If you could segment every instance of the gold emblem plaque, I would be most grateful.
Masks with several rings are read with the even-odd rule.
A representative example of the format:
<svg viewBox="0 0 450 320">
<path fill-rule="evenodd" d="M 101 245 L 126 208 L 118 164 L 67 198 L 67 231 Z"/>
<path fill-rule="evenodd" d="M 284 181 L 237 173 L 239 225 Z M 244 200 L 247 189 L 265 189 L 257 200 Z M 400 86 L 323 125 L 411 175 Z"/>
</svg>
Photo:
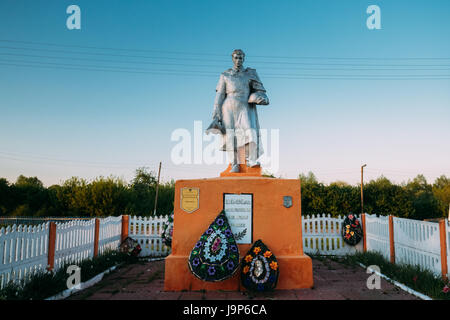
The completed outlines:
<svg viewBox="0 0 450 320">
<path fill-rule="evenodd" d="M 181 201 L 180 208 L 186 212 L 191 213 L 195 211 L 199 208 L 199 188 L 192 188 L 184 187 L 186 188 L 181 188 Z"/>
</svg>

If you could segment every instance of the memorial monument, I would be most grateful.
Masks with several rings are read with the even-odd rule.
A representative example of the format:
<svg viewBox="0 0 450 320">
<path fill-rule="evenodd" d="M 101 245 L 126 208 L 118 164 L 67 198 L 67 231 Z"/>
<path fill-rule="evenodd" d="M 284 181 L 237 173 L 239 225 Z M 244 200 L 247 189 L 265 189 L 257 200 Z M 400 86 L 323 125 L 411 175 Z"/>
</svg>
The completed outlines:
<svg viewBox="0 0 450 320">
<path fill-rule="evenodd" d="M 257 240 L 262 240 L 276 257 L 279 274 L 277 289 L 311 288 L 313 284 L 312 262 L 310 257 L 303 253 L 301 215 L 301 198 L 300 181 L 296 179 L 282 179 L 263 177 L 258 159 L 263 152 L 260 136 L 260 128 L 256 109 L 256 105 L 267 105 L 269 101 L 262 83 L 254 69 L 243 67 L 245 55 L 242 50 L 236 50 L 231 54 L 234 66 L 221 74 L 216 90 L 212 122 L 206 133 L 222 134 L 223 143 L 221 149 L 227 152 L 229 166 L 218 178 L 179 180 L 175 182 L 174 223 L 171 254 L 165 259 L 165 291 L 198 290 L 245 290 L 240 282 L 238 271 L 225 280 L 216 282 L 203 281 L 195 277 L 188 266 L 188 259 L 199 238 L 221 211 L 225 212 L 238 247 L 240 260 Z"/>
<path fill-rule="evenodd" d="M 262 83 L 257 74 L 255 69 L 247 68 L 242 67 L 245 57 L 245 53 L 240 49 L 232 51 L 232 59 L 234 64 L 233 68 L 227 70 L 221 74 L 216 89 L 216 96 L 214 104 L 213 121 L 206 133 L 214 133 L 221 134 L 223 143 L 221 150 L 226 151 L 230 163 L 229 172 L 236 173 L 242 171 L 247 172 L 246 167 L 255 168 L 261 165 L 256 161 L 263 153 L 256 105 L 268 105 L 269 101 Z M 239 170 L 242 165 L 243 170 Z"/>
</svg>

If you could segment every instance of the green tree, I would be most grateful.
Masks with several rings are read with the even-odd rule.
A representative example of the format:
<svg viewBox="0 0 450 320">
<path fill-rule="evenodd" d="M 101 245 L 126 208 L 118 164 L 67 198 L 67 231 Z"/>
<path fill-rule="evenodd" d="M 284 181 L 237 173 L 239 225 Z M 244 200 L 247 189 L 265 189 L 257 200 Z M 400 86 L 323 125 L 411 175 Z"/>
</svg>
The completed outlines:
<svg viewBox="0 0 450 320">
<path fill-rule="evenodd" d="M 299 174 L 299 176 L 301 187 L 301 198 L 302 214 L 312 215 L 315 214 L 328 213 L 325 202 L 325 186 L 321 183 L 318 182 L 315 176 L 311 171 L 306 174 Z"/>
<path fill-rule="evenodd" d="M 306 174 L 302 174 L 304 173 L 299 174 L 299 179 L 300 179 L 302 184 L 314 184 L 318 183 L 317 179 L 313 172 L 310 171 Z"/>
<path fill-rule="evenodd" d="M 48 196 L 47 189 L 44 187 L 42 182 L 36 177 L 27 177 L 20 175 L 17 179 L 15 183 L 11 186 L 11 190 L 13 194 L 13 200 L 11 200 L 15 202 L 15 208 L 10 214 L 20 216 L 25 216 L 32 215 L 39 210 L 48 206 Z"/>
<path fill-rule="evenodd" d="M 12 205 L 12 196 L 10 188 L 10 185 L 7 179 L 3 178 L 0 178 L 0 216 L 8 214 L 10 212 Z"/>
<path fill-rule="evenodd" d="M 127 212 L 132 215 L 147 216 L 151 215 L 153 213 L 155 197 L 156 193 L 156 186 L 157 180 L 155 177 L 154 173 L 143 167 L 136 170 L 135 176 L 130 186 L 132 192 L 131 195 L 131 200 L 127 208 Z"/>
<path fill-rule="evenodd" d="M 88 205 L 89 209 L 88 211 L 90 216 L 100 217 L 107 216 L 117 216 L 123 214 L 127 205 L 127 196 L 128 194 L 126 184 L 124 181 L 118 178 L 111 177 L 105 178 L 101 176 L 88 185 Z"/>
<path fill-rule="evenodd" d="M 426 178 L 422 174 L 418 174 L 411 182 L 410 180 L 406 186 L 406 189 L 409 194 L 410 200 L 412 203 L 413 210 L 411 215 L 409 216 L 410 218 L 422 220 L 426 218 L 436 218 L 441 216 L 439 209 L 439 204 L 433 193 L 431 185 L 427 183 Z"/>
<path fill-rule="evenodd" d="M 411 200 L 406 190 L 400 186 L 394 184 L 388 179 L 382 176 L 375 180 L 372 180 L 368 183 L 364 185 L 364 211 L 371 214 L 386 215 L 392 215 L 400 217 L 406 217 L 414 213 L 414 211 Z"/>
<path fill-rule="evenodd" d="M 62 188 L 55 188 L 56 196 L 65 210 L 66 215 L 75 216 L 93 216 L 93 212 L 91 212 L 90 195 L 90 191 L 88 186 L 88 182 L 84 179 L 81 179 L 77 177 L 73 177 L 63 182 Z"/>
<path fill-rule="evenodd" d="M 449 213 L 450 195 L 450 178 L 449 178 L 444 175 L 442 175 L 436 179 L 432 187 L 432 191 L 435 197 L 438 201 L 439 205 L 440 216 L 443 217 L 448 217 Z"/>
</svg>

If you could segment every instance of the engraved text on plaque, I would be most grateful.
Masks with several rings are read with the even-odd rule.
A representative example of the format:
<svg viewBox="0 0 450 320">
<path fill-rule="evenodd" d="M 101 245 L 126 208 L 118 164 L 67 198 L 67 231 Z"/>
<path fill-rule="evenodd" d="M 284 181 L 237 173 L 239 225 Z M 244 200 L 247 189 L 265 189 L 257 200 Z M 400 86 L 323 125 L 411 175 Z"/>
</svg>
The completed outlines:
<svg viewBox="0 0 450 320">
<path fill-rule="evenodd" d="M 252 194 L 224 194 L 224 209 L 233 233 L 238 244 L 252 244 Z"/>
</svg>

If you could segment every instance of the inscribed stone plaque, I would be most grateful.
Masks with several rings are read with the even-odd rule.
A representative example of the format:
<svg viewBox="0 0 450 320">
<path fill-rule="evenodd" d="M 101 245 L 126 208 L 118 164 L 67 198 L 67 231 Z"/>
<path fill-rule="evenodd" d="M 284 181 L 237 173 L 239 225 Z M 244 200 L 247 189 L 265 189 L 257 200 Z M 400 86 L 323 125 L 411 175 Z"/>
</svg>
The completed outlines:
<svg viewBox="0 0 450 320">
<path fill-rule="evenodd" d="M 199 207 L 199 188 L 181 188 L 181 203 L 180 205 L 182 210 L 187 211 L 185 212 L 191 213 L 198 209 Z"/>
<path fill-rule="evenodd" d="M 230 225 L 232 231 L 235 237 L 236 243 L 241 244 L 252 244 L 252 194 L 224 194 L 224 209 Z"/>
</svg>

